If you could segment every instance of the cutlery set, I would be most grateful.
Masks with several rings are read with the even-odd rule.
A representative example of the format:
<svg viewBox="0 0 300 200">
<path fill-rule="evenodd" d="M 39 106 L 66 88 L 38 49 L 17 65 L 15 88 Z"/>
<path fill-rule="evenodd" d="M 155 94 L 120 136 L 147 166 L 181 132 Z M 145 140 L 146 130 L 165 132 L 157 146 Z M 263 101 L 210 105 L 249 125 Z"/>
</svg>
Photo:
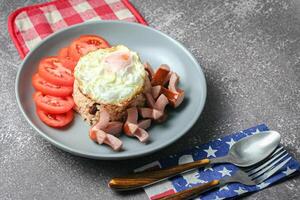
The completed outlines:
<svg viewBox="0 0 300 200">
<path fill-rule="evenodd" d="M 242 139 L 234 144 L 232 146 L 226 156 L 209 159 L 200 160 L 163 169 L 154 170 L 137 173 L 122 177 L 118 177 L 111 179 L 108 185 L 112 189 L 120 191 L 132 190 L 151 185 L 166 179 L 191 170 L 209 165 L 224 163 L 230 163 L 240 168 L 232 176 L 223 178 L 219 180 L 213 180 L 207 183 L 181 191 L 165 197 L 159 198 L 164 200 L 171 199 L 177 200 L 182 199 L 190 199 L 196 197 L 202 193 L 209 190 L 226 185 L 226 184 L 235 182 L 244 184 L 245 185 L 256 185 L 261 183 L 279 171 L 291 158 L 283 147 L 279 146 L 280 140 L 280 134 L 275 131 L 265 131 Z"/>
</svg>

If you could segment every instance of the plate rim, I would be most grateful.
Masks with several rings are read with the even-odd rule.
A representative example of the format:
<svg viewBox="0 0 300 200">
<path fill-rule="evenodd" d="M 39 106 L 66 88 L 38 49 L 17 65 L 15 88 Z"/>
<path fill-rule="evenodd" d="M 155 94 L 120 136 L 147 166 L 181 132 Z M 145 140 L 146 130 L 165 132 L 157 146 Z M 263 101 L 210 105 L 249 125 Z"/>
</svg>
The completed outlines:
<svg viewBox="0 0 300 200">
<path fill-rule="evenodd" d="M 58 31 L 45 38 L 28 53 L 18 69 L 15 81 L 15 93 L 18 106 L 26 120 L 38 133 L 41 136 L 46 140 L 59 149 L 63 150 L 74 155 L 82 157 L 100 160 L 120 160 L 129 159 L 151 154 L 160 150 L 172 144 L 179 139 L 189 131 L 193 126 L 197 120 L 200 116 L 204 108 L 206 102 L 207 94 L 207 85 L 205 75 L 203 71 L 201 66 L 193 55 L 187 49 L 183 44 L 164 33 L 151 27 L 136 23 L 132 22 L 121 21 L 115 20 L 105 20 L 101 21 L 94 21 L 86 22 L 68 27 Z M 93 154 L 88 154 L 81 151 L 68 146 L 50 137 L 36 126 L 34 124 L 27 115 L 22 105 L 20 99 L 19 90 L 20 76 L 23 69 L 24 71 L 24 65 L 34 52 L 45 42 L 49 40 L 57 35 L 70 29 L 74 29 L 81 26 L 85 26 L 87 24 L 106 24 L 104 23 L 123 24 L 133 26 L 137 26 L 141 28 L 145 28 L 155 32 L 160 35 L 168 39 L 182 49 L 197 66 L 197 70 L 202 77 L 203 96 L 202 97 L 203 101 L 199 102 L 197 109 L 192 118 L 182 131 L 182 134 L 173 137 L 169 140 L 167 140 L 157 145 L 156 148 L 145 150 L 139 153 L 133 153 L 128 155 L 112 154 L 103 155 Z"/>
</svg>

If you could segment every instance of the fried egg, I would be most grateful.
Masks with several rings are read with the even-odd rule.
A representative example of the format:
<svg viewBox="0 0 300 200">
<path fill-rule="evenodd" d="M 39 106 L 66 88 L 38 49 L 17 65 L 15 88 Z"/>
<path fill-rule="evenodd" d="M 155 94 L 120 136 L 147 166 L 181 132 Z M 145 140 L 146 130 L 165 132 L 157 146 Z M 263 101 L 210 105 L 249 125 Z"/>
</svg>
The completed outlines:
<svg viewBox="0 0 300 200">
<path fill-rule="evenodd" d="M 114 47 L 103 49 L 99 49 L 81 57 L 74 70 L 74 75 L 77 82 L 82 93 L 99 103 L 118 105 L 125 101 L 130 101 L 143 90 L 146 74 L 144 67 L 137 53 L 122 45 L 119 45 Z"/>
</svg>

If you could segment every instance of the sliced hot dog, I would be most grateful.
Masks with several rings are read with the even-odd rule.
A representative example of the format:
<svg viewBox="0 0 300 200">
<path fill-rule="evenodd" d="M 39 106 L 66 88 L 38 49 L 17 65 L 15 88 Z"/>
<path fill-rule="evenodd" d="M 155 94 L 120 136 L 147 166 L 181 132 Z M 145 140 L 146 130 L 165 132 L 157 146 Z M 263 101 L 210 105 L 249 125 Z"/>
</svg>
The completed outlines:
<svg viewBox="0 0 300 200">
<path fill-rule="evenodd" d="M 122 123 L 120 122 L 110 122 L 110 117 L 108 112 L 104 109 L 100 111 L 100 119 L 98 123 L 97 123 L 90 129 L 89 134 L 91 139 L 99 144 L 105 144 L 109 146 L 114 150 L 116 151 L 121 149 L 122 147 L 122 141 L 113 135 L 111 134 L 117 134 L 121 132 L 122 128 Z"/>
<path fill-rule="evenodd" d="M 165 122 L 167 120 L 168 114 L 167 115 L 166 110 L 163 115 L 163 116 L 156 120 L 156 122 L 161 123 Z"/>
<path fill-rule="evenodd" d="M 169 82 L 168 89 L 174 92 L 177 92 L 178 88 L 177 90 L 177 86 L 179 81 L 179 76 L 176 74 L 178 73 L 172 72 L 170 76 L 170 80 Z"/>
<path fill-rule="evenodd" d="M 138 118 L 138 112 L 136 107 L 132 107 L 132 108 L 127 109 L 127 119 L 123 127 L 125 134 L 131 137 L 135 137 L 139 139 L 140 142 L 145 142 L 148 140 L 149 136 L 149 134 L 142 128 L 147 128 L 147 126 L 150 126 L 148 121 L 143 121 L 141 124 L 141 128 L 137 122 Z M 151 120 L 150 123 L 151 125 Z"/>
<path fill-rule="evenodd" d="M 169 102 L 167 97 L 163 94 L 161 94 L 157 99 L 155 103 L 154 108 L 163 112 L 164 112 L 166 106 Z"/>
<path fill-rule="evenodd" d="M 145 79 L 145 84 L 143 93 L 147 93 L 151 92 L 151 88 L 152 88 L 151 82 L 148 76 L 146 76 Z"/>
<path fill-rule="evenodd" d="M 121 122 L 113 121 L 115 122 L 109 122 L 105 128 L 102 130 L 110 134 L 117 136 L 122 132 L 123 123 Z"/>
<path fill-rule="evenodd" d="M 170 105 L 171 105 L 175 108 L 179 106 L 182 102 L 184 98 L 185 95 L 184 90 L 179 89 L 177 86 L 179 81 L 179 77 L 176 73 L 172 72 L 170 76 L 170 78 L 168 88 L 163 87 L 161 88 L 161 92 L 168 98 Z"/>
<path fill-rule="evenodd" d="M 157 99 L 155 103 L 154 104 L 154 100 L 151 94 L 147 93 L 144 95 L 146 95 L 147 101 L 151 108 L 140 108 L 140 113 L 143 118 L 148 118 L 152 119 L 157 120 L 163 116 L 166 105 L 169 103 L 168 98 L 163 94 L 160 95 L 158 99 Z"/>
<path fill-rule="evenodd" d="M 156 109 L 150 108 L 140 108 L 139 111 L 142 117 L 144 118 L 148 118 L 156 120 L 163 116 L 164 113 L 161 111 Z"/>
<path fill-rule="evenodd" d="M 100 118 L 98 122 L 92 127 L 92 131 L 93 129 L 95 130 L 99 130 L 105 128 L 108 124 L 110 120 L 110 116 L 108 112 L 104 109 L 103 108 L 100 112 Z"/>
<path fill-rule="evenodd" d="M 155 101 L 151 93 L 145 93 L 145 96 L 147 101 L 147 105 L 152 108 L 155 106 Z"/>
<path fill-rule="evenodd" d="M 139 128 L 146 129 L 148 129 L 151 125 L 151 119 L 143 119 L 145 120 L 140 120 L 138 124 Z"/>
<path fill-rule="evenodd" d="M 170 71 L 170 68 L 166 65 L 164 64 L 160 66 L 157 70 L 153 76 L 152 80 L 151 81 L 152 86 L 161 85 L 162 85 L 166 82 L 165 81 L 167 78 Z"/>
<path fill-rule="evenodd" d="M 167 85 L 173 72 L 170 71 L 165 78 L 165 79 L 162 85 L 164 86 Z"/>
<path fill-rule="evenodd" d="M 139 129 L 135 132 L 134 136 L 138 138 L 140 142 L 144 143 L 148 141 L 149 137 L 149 135 L 147 131 L 141 128 L 137 128 Z"/>
<path fill-rule="evenodd" d="M 93 141 L 98 143 L 99 144 L 106 144 L 112 148 L 113 150 L 117 151 L 121 149 L 122 147 L 122 141 L 116 137 L 101 130 L 97 130 L 95 131 L 90 131 L 90 137 Z"/>
<path fill-rule="evenodd" d="M 183 90 L 177 89 L 177 91 L 175 92 L 172 91 L 163 87 L 162 88 L 162 93 L 168 98 L 170 105 L 171 105 L 175 108 L 179 106 L 182 102 L 184 98 L 185 94 Z"/>
<path fill-rule="evenodd" d="M 152 97 L 155 99 L 157 99 L 161 93 L 162 87 L 161 85 L 156 85 L 158 86 L 153 86 L 151 89 Z"/>
<path fill-rule="evenodd" d="M 148 74 L 149 79 L 151 80 L 154 74 L 154 71 L 150 64 L 147 62 L 145 64 L 144 62 L 144 67 Z"/>
</svg>

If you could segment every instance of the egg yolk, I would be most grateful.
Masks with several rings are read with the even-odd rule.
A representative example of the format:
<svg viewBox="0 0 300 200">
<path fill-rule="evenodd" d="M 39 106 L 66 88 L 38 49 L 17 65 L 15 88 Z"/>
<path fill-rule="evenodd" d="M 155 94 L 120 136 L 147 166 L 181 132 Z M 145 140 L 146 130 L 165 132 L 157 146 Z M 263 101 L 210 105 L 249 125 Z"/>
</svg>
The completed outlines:
<svg viewBox="0 0 300 200">
<path fill-rule="evenodd" d="M 118 51 L 111 54 L 104 59 L 105 64 L 107 65 L 109 70 L 113 72 L 116 72 L 121 70 L 124 69 L 132 64 L 132 58 L 130 54 L 130 52 L 126 51 Z"/>
</svg>

